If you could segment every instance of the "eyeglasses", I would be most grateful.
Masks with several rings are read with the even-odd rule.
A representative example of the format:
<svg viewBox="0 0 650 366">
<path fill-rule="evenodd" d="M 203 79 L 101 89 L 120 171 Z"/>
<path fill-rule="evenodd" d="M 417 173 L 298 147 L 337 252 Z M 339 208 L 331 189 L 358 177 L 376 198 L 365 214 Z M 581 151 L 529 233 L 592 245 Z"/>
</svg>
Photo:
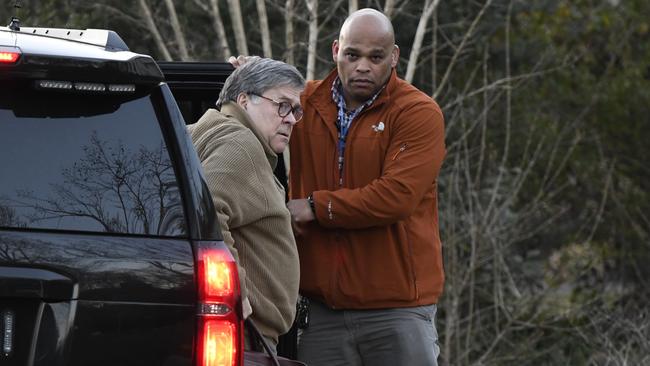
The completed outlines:
<svg viewBox="0 0 650 366">
<path fill-rule="evenodd" d="M 288 102 L 283 101 L 279 102 L 270 98 L 254 93 L 248 93 L 264 99 L 265 99 L 274 103 L 278 105 L 278 115 L 283 118 L 288 116 L 291 112 L 295 120 L 298 121 L 303 117 L 303 110 L 301 106 L 293 106 Z"/>
</svg>

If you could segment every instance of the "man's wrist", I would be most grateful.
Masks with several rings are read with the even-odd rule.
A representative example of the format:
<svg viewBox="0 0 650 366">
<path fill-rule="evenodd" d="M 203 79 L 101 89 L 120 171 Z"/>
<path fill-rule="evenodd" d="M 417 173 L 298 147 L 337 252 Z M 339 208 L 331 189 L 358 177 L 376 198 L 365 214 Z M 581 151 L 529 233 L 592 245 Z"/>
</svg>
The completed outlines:
<svg viewBox="0 0 650 366">
<path fill-rule="evenodd" d="M 315 217 L 316 214 L 315 205 L 313 197 L 313 193 L 307 197 L 307 199 L 308 203 L 311 210 Z"/>
</svg>

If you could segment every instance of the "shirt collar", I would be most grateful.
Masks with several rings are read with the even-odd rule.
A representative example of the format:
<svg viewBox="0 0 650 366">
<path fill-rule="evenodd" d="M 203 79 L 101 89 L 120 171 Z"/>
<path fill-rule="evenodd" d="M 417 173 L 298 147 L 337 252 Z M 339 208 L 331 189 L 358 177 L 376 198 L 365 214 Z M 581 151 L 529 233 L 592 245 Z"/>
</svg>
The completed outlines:
<svg viewBox="0 0 650 366">
<path fill-rule="evenodd" d="M 363 103 L 353 111 L 347 111 L 347 107 L 343 96 L 342 83 L 338 75 L 333 82 L 331 87 L 332 95 L 332 99 L 336 105 L 345 110 L 349 113 L 359 111 L 368 107 L 374 103 L 377 98 L 386 87 L 387 83 L 382 86 L 374 95 Z"/>
</svg>

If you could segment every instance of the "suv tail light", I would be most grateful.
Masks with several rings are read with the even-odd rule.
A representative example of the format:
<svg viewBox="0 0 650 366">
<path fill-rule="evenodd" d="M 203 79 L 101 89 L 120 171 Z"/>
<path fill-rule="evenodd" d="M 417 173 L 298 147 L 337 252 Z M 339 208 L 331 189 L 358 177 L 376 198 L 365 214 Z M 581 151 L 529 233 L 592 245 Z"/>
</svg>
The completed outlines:
<svg viewBox="0 0 650 366">
<path fill-rule="evenodd" d="M 196 366 L 234 366 L 241 365 L 243 353 L 243 322 L 240 310 L 241 304 L 239 282 L 236 262 L 223 242 L 198 242 L 196 248 L 196 254 L 199 304 L 197 309 L 198 331 L 196 346 Z"/>
<path fill-rule="evenodd" d="M 18 48 L 14 47 L 1 47 L 0 45 L 0 64 L 15 64 L 21 56 L 21 52 Z"/>
</svg>

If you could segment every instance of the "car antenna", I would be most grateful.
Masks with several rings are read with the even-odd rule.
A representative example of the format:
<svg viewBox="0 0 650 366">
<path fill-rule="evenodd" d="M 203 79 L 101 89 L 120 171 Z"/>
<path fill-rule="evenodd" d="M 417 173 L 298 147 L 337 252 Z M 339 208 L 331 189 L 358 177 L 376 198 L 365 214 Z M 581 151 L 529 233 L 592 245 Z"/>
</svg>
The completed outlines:
<svg viewBox="0 0 650 366">
<path fill-rule="evenodd" d="M 10 25 L 9 23 L 8 28 L 14 31 L 20 31 L 20 21 L 18 17 L 17 16 L 13 16 L 12 15 Z M 16 0 L 14 4 L 15 14 L 16 15 L 18 15 L 18 12 L 21 7 L 20 2 L 19 0 Z"/>
</svg>

